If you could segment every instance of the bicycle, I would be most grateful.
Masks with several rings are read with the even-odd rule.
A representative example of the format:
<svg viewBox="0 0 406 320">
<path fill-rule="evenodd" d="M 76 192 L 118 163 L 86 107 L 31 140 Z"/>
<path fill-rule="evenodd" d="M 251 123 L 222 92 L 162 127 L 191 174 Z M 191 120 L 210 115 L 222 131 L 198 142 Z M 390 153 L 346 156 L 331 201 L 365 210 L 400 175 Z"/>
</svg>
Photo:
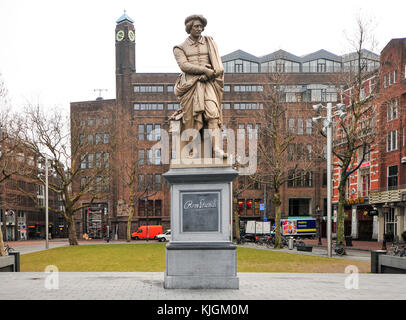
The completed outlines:
<svg viewBox="0 0 406 320">
<path fill-rule="evenodd" d="M 5 244 L 5 247 L 4 247 L 6 255 L 9 255 L 10 252 L 14 252 L 15 250 L 15 249 L 11 247 L 7 244 Z"/>
<path fill-rule="evenodd" d="M 406 245 L 397 243 L 398 242 L 393 242 L 390 248 L 387 252 L 387 255 L 405 257 L 406 255 Z"/>
<path fill-rule="evenodd" d="M 345 251 L 344 246 L 341 242 L 339 243 L 338 244 L 333 242 L 333 248 L 336 254 L 341 256 L 344 255 Z"/>
</svg>

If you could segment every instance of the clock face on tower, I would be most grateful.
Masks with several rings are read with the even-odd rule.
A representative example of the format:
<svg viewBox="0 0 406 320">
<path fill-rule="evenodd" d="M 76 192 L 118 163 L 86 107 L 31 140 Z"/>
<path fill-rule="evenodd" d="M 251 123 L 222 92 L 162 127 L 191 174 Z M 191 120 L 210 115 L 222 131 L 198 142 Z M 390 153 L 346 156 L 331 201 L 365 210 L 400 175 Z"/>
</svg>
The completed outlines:
<svg viewBox="0 0 406 320">
<path fill-rule="evenodd" d="M 124 32 L 125 31 L 121 30 L 117 32 L 116 36 L 116 40 L 118 41 L 122 41 L 124 37 Z"/>
<path fill-rule="evenodd" d="M 128 33 L 128 36 L 131 41 L 134 41 L 135 39 L 135 35 L 133 31 L 131 29 Z"/>
</svg>

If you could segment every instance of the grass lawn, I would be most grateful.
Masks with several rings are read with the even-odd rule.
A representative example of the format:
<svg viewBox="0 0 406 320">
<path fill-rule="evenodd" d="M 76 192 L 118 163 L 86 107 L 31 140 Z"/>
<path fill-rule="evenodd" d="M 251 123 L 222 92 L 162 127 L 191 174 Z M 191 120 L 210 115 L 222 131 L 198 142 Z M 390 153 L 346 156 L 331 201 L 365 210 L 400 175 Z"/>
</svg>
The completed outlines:
<svg viewBox="0 0 406 320">
<path fill-rule="evenodd" d="M 30 272 L 44 272 L 46 265 L 56 265 L 60 272 L 163 272 L 165 268 L 165 243 L 151 243 L 149 244 L 126 244 L 94 245 L 82 245 L 71 247 L 61 247 L 39 252 L 21 255 L 21 271 Z M 370 263 L 351 260 L 345 260 L 323 257 L 319 257 L 274 251 L 248 248 L 237 247 L 237 262 L 238 272 L 268 272 L 311 273 L 343 273 L 346 266 L 351 265 L 356 265 L 362 273 L 370 271 Z"/>
</svg>

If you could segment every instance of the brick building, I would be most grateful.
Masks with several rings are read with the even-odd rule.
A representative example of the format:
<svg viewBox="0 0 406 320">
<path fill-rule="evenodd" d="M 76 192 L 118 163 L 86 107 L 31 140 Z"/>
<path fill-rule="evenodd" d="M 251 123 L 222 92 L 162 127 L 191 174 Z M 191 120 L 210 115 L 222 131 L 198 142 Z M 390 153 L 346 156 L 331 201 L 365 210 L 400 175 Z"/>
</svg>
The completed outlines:
<svg viewBox="0 0 406 320">
<path fill-rule="evenodd" d="M 162 139 L 168 130 L 168 117 L 180 106 L 173 92 L 178 73 L 137 73 L 135 62 L 135 34 L 133 20 L 125 14 L 118 19 L 115 32 L 116 60 L 116 99 L 79 102 L 71 103 L 71 115 L 73 119 L 80 119 L 84 126 L 77 129 L 87 136 L 107 133 L 107 129 L 111 135 L 110 143 L 105 144 L 105 152 L 110 149 L 110 164 L 114 169 L 104 198 L 92 206 L 102 206 L 105 210 L 106 215 L 100 219 L 102 224 L 107 223 L 118 238 L 124 238 L 129 208 L 129 187 L 123 182 L 124 164 L 130 157 L 138 160 L 137 174 L 139 195 L 132 229 L 144 224 L 162 224 L 165 229 L 170 228 L 170 214 L 169 189 L 161 177 L 169 168 L 169 164 L 162 164 L 164 150 L 153 152 L 152 147 Z M 320 102 L 338 102 L 340 86 L 336 80 L 339 73 L 354 67 L 354 59 L 352 55 L 338 56 L 323 49 L 300 58 L 283 50 L 261 57 L 239 50 L 222 57 L 225 70 L 225 83 L 222 107 L 225 127 L 235 130 L 242 129 L 248 130 L 268 125 L 256 117 L 257 110 L 262 109 L 270 74 L 281 73 L 285 75 L 285 82 L 283 86 L 282 102 L 288 105 L 285 127 L 297 135 L 296 142 L 290 148 L 290 156 L 287 166 L 292 167 L 301 160 L 297 158 L 298 150 L 312 151 L 312 142 L 318 134 L 313 126 L 311 119 L 314 115 L 311 105 Z M 297 179 L 284 186 L 282 192 L 282 217 L 295 216 L 315 216 L 316 212 L 326 216 L 326 169 L 324 161 L 315 162 L 302 179 Z M 238 208 L 241 221 L 268 218 L 272 220 L 271 190 L 263 185 L 256 184 L 252 188 L 243 192 L 238 198 Z M 85 232 L 89 225 L 89 210 L 84 209 L 76 218 L 78 234 Z M 379 66 L 379 56 L 369 53 L 368 67 L 373 69 Z M 122 142 L 118 148 L 113 151 L 113 140 Z M 265 203 L 265 211 L 260 211 L 260 203 Z M 85 176 L 88 163 L 83 166 Z M 78 188 L 80 184 L 78 180 L 73 187 Z M 99 118 L 100 126 L 94 124 Z M 103 128 L 103 118 L 107 122 Z"/>
<path fill-rule="evenodd" d="M 372 102 L 376 107 L 376 112 L 371 117 L 372 123 L 376 124 L 376 134 L 371 153 L 367 157 L 359 170 L 352 174 L 347 181 L 346 190 L 347 204 L 345 208 L 345 234 L 357 239 L 368 240 L 374 239 L 382 241 L 384 234 L 390 232 L 400 239 L 402 233 L 406 227 L 405 223 L 406 179 L 404 165 L 406 163 L 405 134 L 404 124 L 406 119 L 404 115 L 406 86 L 405 74 L 406 62 L 406 39 L 392 39 L 381 52 L 380 59 L 380 68 L 366 77 L 361 88 L 363 97 L 367 97 L 375 87 L 377 92 Z M 338 189 L 339 169 L 336 165 L 334 169 L 334 179 L 333 204 L 338 202 Z M 345 105 L 350 103 L 343 98 Z M 338 134 L 336 138 L 340 138 Z"/>
</svg>

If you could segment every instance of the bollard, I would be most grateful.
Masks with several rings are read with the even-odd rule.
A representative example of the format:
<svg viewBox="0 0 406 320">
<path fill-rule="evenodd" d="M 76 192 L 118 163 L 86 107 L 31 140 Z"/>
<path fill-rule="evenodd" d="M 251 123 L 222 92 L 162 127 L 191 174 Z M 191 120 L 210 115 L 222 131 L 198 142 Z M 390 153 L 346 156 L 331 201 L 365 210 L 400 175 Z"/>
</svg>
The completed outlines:
<svg viewBox="0 0 406 320">
<path fill-rule="evenodd" d="M 14 251 L 10 251 L 9 254 L 10 256 L 14 256 L 14 264 L 13 271 L 16 272 L 20 272 L 20 252 Z"/>
<path fill-rule="evenodd" d="M 289 250 L 293 250 L 293 239 L 294 241 L 293 237 L 290 237 L 288 240 L 288 248 Z"/>
<path fill-rule="evenodd" d="M 379 262 L 379 255 L 384 254 L 386 254 L 387 251 L 385 250 L 375 250 L 371 251 L 371 273 L 380 273 Z"/>
</svg>

